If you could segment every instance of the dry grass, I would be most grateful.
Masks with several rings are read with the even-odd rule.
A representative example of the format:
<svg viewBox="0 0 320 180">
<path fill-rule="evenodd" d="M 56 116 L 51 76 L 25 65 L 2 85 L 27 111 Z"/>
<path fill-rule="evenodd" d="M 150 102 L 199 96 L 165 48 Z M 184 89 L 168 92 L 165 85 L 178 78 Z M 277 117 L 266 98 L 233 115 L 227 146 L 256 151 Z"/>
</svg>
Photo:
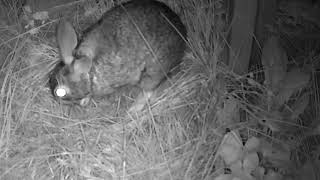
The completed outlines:
<svg viewBox="0 0 320 180">
<path fill-rule="evenodd" d="M 143 112 L 129 115 L 126 111 L 132 101 L 134 93 L 126 89 L 106 100 L 97 101 L 97 106 L 91 106 L 86 109 L 70 108 L 62 106 L 52 99 L 50 92 L 46 85 L 48 73 L 59 59 L 53 36 L 54 28 L 54 20 L 44 24 L 38 34 L 21 33 L 16 26 L 0 30 L 0 59 L 4 60 L 0 74 L 1 85 L 0 94 L 1 103 L 0 112 L 0 179 L 210 179 L 223 172 L 221 164 L 216 154 L 222 136 L 226 128 L 234 128 L 247 131 L 248 136 L 260 134 L 266 136 L 265 132 L 259 132 L 256 120 L 261 119 L 258 115 L 262 113 L 267 114 L 266 110 L 255 104 L 266 99 L 263 86 L 257 83 L 246 83 L 250 78 L 237 76 L 222 66 L 217 65 L 218 59 L 222 49 L 222 44 L 218 36 L 216 20 L 212 19 L 215 10 L 211 1 L 186 0 L 182 1 L 177 0 L 167 3 L 173 8 L 179 12 L 189 31 L 189 41 L 190 52 L 186 54 L 180 72 L 173 77 L 170 81 L 162 85 Z M 234 98 L 244 110 L 253 118 L 255 123 L 240 122 L 231 125 L 218 118 L 216 114 L 218 108 L 226 97 Z M 78 28 L 86 25 L 85 21 L 78 11 L 73 17 L 80 24 Z M 105 1 L 103 8 L 109 8 L 113 5 L 113 1 Z M 248 95 L 253 97 L 253 102 L 246 99 Z M 231 94 L 226 92 L 232 88 Z"/>
<path fill-rule="evenodd" d="M 182 177 L 191 178 L 198 171 L 198 167 L 192 164 L 199 163 L 205 165 L 208 172 L 202 171 L 201 176 L 205 177 L 212 169 L 212 162 L 207 164 L 198 162 L 198 153 L 195 153 L 203 143 L 201 136 L 205 137 L 209 129 L 205 122 L 201 123 L 200 110 L 208 109 L 211 102 L 207 97 L 209 92 L 205 85 L 213 80 L 215 70 L 203 63 L 208 61 L 200 49 L 214 47 L 209 41 L 204 44 L 191 44 L 191 49 L 198 52 L 200 62 L 189 53 L 181 70 L 169 83 L 164 84 L 150 103 L 149 107 L 141 114 L 127 114 L 126 110 L 130 103 L 130 92 L 123 90 L 127 97 L 120 93 L 109 98 L 110 102 L 102 101 L 97 102 L 98 106 L 82 110 L 61 106 L 52 99 L 49 90 L 46 86 L 47 74 L 59 59 L 56 48 L 46 36 L 42 36 L 45 32 L 41 31 L 33 37 L 27 33 L 10 36 L 8 41 L 2 41 L 2 46 L 10 46 L 7 52 L 9 54 L 1 74 L 4 79 L 2 86 L 1 97 L 2 104 L 1 109 L 1 172 L 0 179 L 70 179 L 75 178 L 86 179 L 178 179 Z M 203 33 L 202 41 L 213 34 L 209 31 L 203 32 L 198 28 L 193 36 Z M 212 152 L 216 142 L 212 137 L 213 145 L 208 146 L 206 151 Z M 195 13 L 199 7 L 193 7 L 190 0 L 189 5 Z M 210 64 L 215 64 L 217 60 L 214 56 Z M 190 28 L 198 26 L 197 24 L 189 24 Z M 208 28 L 213 28 L 213 24 L 208 24 Z M 204 94 L 198 97 L 199 93 Z"/>
</svg>

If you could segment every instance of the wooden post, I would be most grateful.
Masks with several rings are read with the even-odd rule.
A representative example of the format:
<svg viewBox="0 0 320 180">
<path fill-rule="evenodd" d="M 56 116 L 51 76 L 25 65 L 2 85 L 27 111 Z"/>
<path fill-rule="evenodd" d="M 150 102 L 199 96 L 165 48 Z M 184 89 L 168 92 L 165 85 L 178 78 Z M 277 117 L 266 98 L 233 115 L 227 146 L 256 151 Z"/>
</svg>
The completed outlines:
<svg viewBox="0 0 320 180">
<path fill-rule="evenodd" d="M 254 64 L 262 64 L 260 63 L 261 55 L 261 51 L 265 42 L 270 36 L 270 34 L 266 26 L 268 25 L 272 25 L 275 21 L 276 12 L 277 6 L 277 0 L 259 0 L 258 7 L 258 13 L 255 34 L 256 39 L 253 41 L 251 61 Z"/>
<path fill-rule="evenodd" d="M 258 4 L 257 0 L 234 0 L 233 16 L 233 20 L 231 23 L 232 28 L 230 38 L 230 44 L 231 48 L 229 51 L 229 61 L 228 63 L 230 68 L 236 73 L 242 75 L 247 73 L 250 59 L 251 55 L 251 51 L 254 31 L 255 29 L 255 24 Z"/>
</svg>

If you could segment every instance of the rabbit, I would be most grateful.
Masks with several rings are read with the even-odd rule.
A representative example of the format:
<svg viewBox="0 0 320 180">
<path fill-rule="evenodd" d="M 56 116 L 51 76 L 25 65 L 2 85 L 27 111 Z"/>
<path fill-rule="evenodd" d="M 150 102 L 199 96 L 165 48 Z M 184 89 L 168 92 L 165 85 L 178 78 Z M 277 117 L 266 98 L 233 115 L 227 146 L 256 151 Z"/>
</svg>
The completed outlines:
<svg viewBox="0 0 320 180">
<path fill-rule="evenodd" d="M 61 20 L 56 30 L 57 42 L 60 55 L 62 60 L 56 65 L 49 78 L 49 85 L 52 93 L 55 98 L 67 103 L 71 103 L 86 106 L 90 101 L 96 97 L 102 97 L 111 94 L 120 87 L 127 85 L 136 85 L 142 89 L 129 111 L 138 111 L 142 109 L 155 90 L 163 80 L 166 80 L 168 72 L 182 61 L 186 47 L 186 38 L 187 34 L 186 29 L 179 16 L 163 3 L 153 0 L 134 0 L 118 5 L 112 8 L 103 15 L 99 21 L 84 31 L 82 40 L 78 41 L 77 35 L 71 23 L 67 21 Z"/>
</svg>

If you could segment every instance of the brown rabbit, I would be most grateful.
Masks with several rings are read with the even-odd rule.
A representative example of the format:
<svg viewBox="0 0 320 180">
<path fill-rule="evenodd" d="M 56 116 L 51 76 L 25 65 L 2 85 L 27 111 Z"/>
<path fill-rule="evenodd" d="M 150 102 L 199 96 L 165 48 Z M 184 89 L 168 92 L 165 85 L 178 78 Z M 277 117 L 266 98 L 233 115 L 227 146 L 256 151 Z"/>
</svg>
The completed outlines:
<svg viewBox="0 0 320 180">
<path fill-rule="evenodd" d="M 57 30 L 57 40 L 62 60 L 56 67 L 51 74 L 49 82 L 53 95 L 61 100 L 82 105 L 86 105 L 89 100 L 97 96 L 104 96 L 111 93 L 117 88 L 124 85 L 139 85 L 145 93 L 141 93 L 137 98 L 135 103 L 130 110 L 141 110 L 152 93 L 166 76 L 170 69 L 180 63 L 186 48 L 185 40 L 186 36 L 186 31 L 185 27 L 178 16 L 167 6 L 163 3 L 152 0 L 134 0 L 119 5 L 106 12 L 98 22 L 86 30 L 82 39 L 79 43 L 75 31 L 70 23 L 63 21 L 59 23 Z"/>
</svg>

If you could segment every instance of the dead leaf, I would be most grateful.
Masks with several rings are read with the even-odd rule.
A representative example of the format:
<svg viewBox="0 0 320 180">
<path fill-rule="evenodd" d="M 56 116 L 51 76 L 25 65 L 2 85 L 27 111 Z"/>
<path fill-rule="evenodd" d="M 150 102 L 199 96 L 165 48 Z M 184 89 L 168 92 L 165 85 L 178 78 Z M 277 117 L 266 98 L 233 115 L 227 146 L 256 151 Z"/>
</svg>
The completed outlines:
<svg viewBox="0 0 320 180">
<path fill-rule="evenodd" d="M 278 173 L 271 170 L 269 170 L 267 174 L 264 176 L 264 180 L 282 180 L 283 179 L 282 175 Z"/>
<path fill-rule="evenodd" d="M 263 180 L 264 178 L 264 176 L 266 171 L 262 166 L 261 168 L 260 166 L 256 168 L 252 173 L 252 174 L 256 179 L 257 180 Z"/>
<path fill-rule="evenodd" d="M 257 152 L 252 152 L 254 153 L 247 154 L 243 160 L 243 166 L 242 164 L 244 171 L 245 171 L 250 174 L 258 167 L 259 163 L 259 158 Z"/>
<path fill-rule="evenodd" d="M 250 137 L 252 138 L 248 139 L 245 145 L 245 146 L 247 150 L 248 151 L 250 152 L 255 151 L 259 148 L 260 144 L 260 140 L 259 139 L 255 137 Z"/>
<path fill-rule="evenodd" d="M 219 108 L 217 112 L 217 118 L 222 124 L 223 125 L 228 125 L 237 122 L 239 122 L 239 109 L 238 102 L 233 98 L 227 98 L 223 103 L 223 108 Z"/>
<path fill-rule="evenodd" d="M 27 5 L 23 6 L 23 8 L 24 12 L 28 13 L 32 13 L 31 7 L 28 5 Z"/>
<path fill-rule="evenodd" d="M 265 160 L 271 163 L 272 163 L 272 165 L 278 168 L 289 168 L 292 164 L 290 158 L 290 149 L 284 146 L 284 144 L 275 144 L 277 143 L 272 144 L 264 140 L 262 142 L 261 140 L 260 152 L 261 152 L 264 159 Z"/>
<path fill-rule="evenodd" d="M 261 125 L 268 127 L 268 128 L 274 132 L 277 132 L 281 130 L 281 126 L 280 125 L 285 123 L 281 123 L 283 122 L 283 120 L 282 116 L 280 112 L 276 110 L 273 111 L 268 114 L 265 114 L 263 118 L 259 121 Z"/>
<path fill-rule="evenodd" d="M 310 79 L 310 74 L 302 72 L 301 72 L 299 68 L 295 68 L 288 72 L 287 74 L 282 85 L 281 89 L 278 94 L 274 99 L 274 100 L 278 106 L 280 106 L 287 102 L 292 95 L 303 88 L 305 88 L 308 83 Z"/>
<path fill-rule="evenodd" d="M 302 114 L 308 105 L 309 103 L 309 97 L 308 95 L 304 95 L 297 99 L 296 102 L 292 105 L 291 110 L 292 110 L 291 119 L 297 119 L 300 114 Z"/>
<path fill-rule="evenodd" d="M 217 177 L 213 179 L 215 180 L 233 180 L 233 175 L 229 174 L 222 174 Z"/>
<path fill-rule="evenodd" d="M 254 179 L 251 174 L 244 170 L 243 168 L 243 164 L 241 160 L 236 161 L 238 162 L 233 163 L 230 167 L 231 170 L 233 175 L 238 178 L 242 180 L 254 180 Z"/>
<path fill-rule="evenodd" d="M 42 21 L 50 19 L 49 18 L 49 16 L 47 11 L 39 11 L 41 12 L 37 12 L 32 15 L 32 17 L 34 20 L 38 20 Z"/>
<path fill-rule="evenodd" d="M 318 123 L 314 129 L 313 129 L 311 134 L 320 134 L 320 124 Z M 314 120 L 313 122 L 315 122 Z"/>
<path fill-rule="evenodd" d="M 315 163 L 317 163 L 317 165 L 319 165 L 318 167 L 320 167 L 320 149 L 320 144 L 319 144 L 312 153 L 312 155 L 314 159 Z"/>
<path fill-rule="evenodd" d="M 243 154 L 243 146 L 241 142 L 237 133 L 233 131 L 228 133 L 223 137 L 222 143 L 218 152 L 219 155 L 223 158 L 227 165 L 229 165 L 241 158 L 242 158 Z"/>
<path fill-rule="evenodd" d="M 315 167 L 313 163 L 314 162 L 308 161 L 307 161 L 301 169 L 298 176 L 294 179 L 297 180 L 303 180 L 301 179 L 309 180 L 317 180 L 317 176 L 316 178 L 319 169 L 318 168 L 320 167 Z"/>
<path fill-rule="evenodd" d="M 28 31 L 31 35 L 34 35 L 40 32 L 38 31 L 41 29 L 37 28 L 33 28 Z"/>
<path fill-rule="evenodd" d="M 276 94 L 278 90 L 281 86 L 281 83 L 285 76 L 287 70 L 287 66 L 288 60 L 287 55 L 283 48 L 281 46 L 278 38 L 274 36 L 271 36 L 265 43 L 262 51 L 262 55 L 261 60 L 264 68 L 265 76 L 265 83 L 269 89 L 273 91 Z"/>
<path fill-rule="evenodd" d="M 239 148 L 233 145 L 229 144 L 224 144 L 220 149 L 219 155 L 222 156 L 222 157 L 226 163 L 226 164 L 230 165 L 231 164 L 237 160 L 241 158 L 242 154 L 242 149 Z"/>
<path fill-rule="evenodd" d="M 284 84 L 283 85 L 285 89 L 293 89 L 295 90 L 304 88 L 308 83 L 310 78 L 310 74 L 306 73 L 301 71 L 300 68 L 293 68 L 292 70 L 288 72 L 284 80 Z"/>
<path fill-rule="evenodd" d="M 92 6 L 94 7 L 90 6 L 86 7 L 85 5 L 85 11 L 84 16 L 87 17 L 93 14 L 97 11 L 99 7 L 97 6 Z"/>
</svg>

